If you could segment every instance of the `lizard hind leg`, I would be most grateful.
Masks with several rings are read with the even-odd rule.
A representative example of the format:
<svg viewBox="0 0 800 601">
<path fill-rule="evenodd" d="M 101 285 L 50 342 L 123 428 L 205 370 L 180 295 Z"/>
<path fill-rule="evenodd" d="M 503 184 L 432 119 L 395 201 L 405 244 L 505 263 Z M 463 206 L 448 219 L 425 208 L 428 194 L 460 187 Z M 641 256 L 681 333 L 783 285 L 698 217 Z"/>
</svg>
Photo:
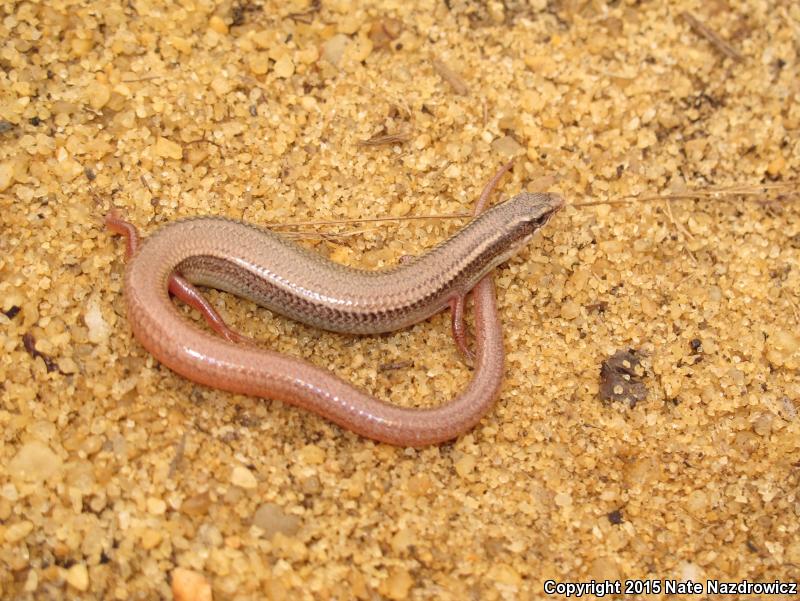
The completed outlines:
<svg viewBox="0 0 800 601">
<path fill-rule="evenodd" d="M 470 367 L 474 365 L 475 354 L 470 348 L 467 339 L 467 330 L 464 318 L 466 298 L 466 294 L 453 298 L 450 303 L 451 311 L 451 326 L 454 342 L 466 365 Z M 473 210 L 473 215 L 477 216 L 485 210 L 489 198 L 497 186 L 502 176 L 513 166 L 513 160 L 502 166 L 485 186 Z"/>
<path fill-rule="evenodd" d="M 228 326 L 213 306 L 200 292 L 197 288 L 177 273 L 172 273 L 169 279 L 168 285 L 170 293 L 198 311 L 211 329 L 228 341 L 240 344 L 255 344 L 254 340 L 237 332 Z M 105 219 L 106 226 L 109 230 L 126 238 L 126 259 L 133 257 L 141 244 L 141 237 L 136 226 L 124 219 L 118 211 L 112 210 L 107 215 Z"/>
</svg>

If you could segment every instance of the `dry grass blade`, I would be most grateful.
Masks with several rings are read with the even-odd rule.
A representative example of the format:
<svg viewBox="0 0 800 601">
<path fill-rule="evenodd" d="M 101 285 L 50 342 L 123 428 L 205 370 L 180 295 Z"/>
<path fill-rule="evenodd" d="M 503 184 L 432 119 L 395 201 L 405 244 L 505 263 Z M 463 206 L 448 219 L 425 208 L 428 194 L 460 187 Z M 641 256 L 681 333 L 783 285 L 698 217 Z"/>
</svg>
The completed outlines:
<svg viewBox="0 0 800 601">
<path fill-rule="evenodd" d="M 445 63 L 441 59 L 434 57 L 431 61 L 433 66 L 436 71 L 444 80 L 448 82 L 456 93 L 460 95 L 468 95 L 469 89 L 465 81 L 453 70 Z"/>
<path fill-rule="evenodd" d="M 629 196 L 617 199 L 572 203 L 571 206 L 582 207 L 605 205 L 621 205 L 625 204 L 683 200 L 714 200 L 720 202 L 732 202 L 736 199 L 720 198 L 724 196 L 764 196 L 770 193 L 789 193 L 789 198 L 796 197 L 800 191 L 800 181 L 791 180 L 786 182 L 776 182 L 754 185 L 734 185 L 716 188 L 689 190 L 685 192 L 646 196 Z M 766 200 L 762 202 L 774 202 L 774 200 Z"/>
<path fill-rule="evenodd" d="M 403 221 L 433 219 L 457 219 L 470 218 L 473 216 L 468 213 L 459 213 L 455 214 L 431 215 L 406 216 L 402 217 L 383 217 L 356 219 L 313 221 L 290 223 L 281 223 L 267 224 L 264 226 L 271 229 L 287 227 L 310 227 L 325 226 L 346 225 L 356 223 L 366 223 L 396 221 Z"/>
<path fill-rule="evenodd" d="M 307 10 L 300 12 L 293 12 L 286 15 L 292 20 L 306 24 L 312 24 L 314 15 L 320 11 L 322 7 L 321 0 L 313 0 Z"/>
<path fill-rule="evenodd" d="M 366 140 L 359 141 L 357 145 L 370 147 L 375 146 L 389 145 L 399 143 L 404 143 L 411 139 L 411 132 L 400 132 L 393 134 L 378 134 Z"/>
<path fill-rule="evenodd" d="M 299 240 L 302 239 L 316 239 L 331 240 L 357 236 L 369 232 L 376 231 L 378 228 L 364 228 L 345 232 L 337 232 L 333 233 L 329 232 L 321 232 L 313 230 L 305 230 L 290 232 L 282 232 L 282 236 L 287 238 Z"/>
<path fill-rule="evenodd" d="M 730 44 L 724 40 L 715 32 L 702 22 L 690 13 L 685 11 L 679 14 L 689 25 L 694 32 L 703 37 L 708 41 L 722 54 L 738 62 L 743 61 L 743 56 Z"/>
<path fill-rule="evenodd" d="M 776 194 L 788 193 L 790 195 L 775 199 L 750 199 L 750 202 L 767 203 L 783 200 L 800 198 L 800 181 L 776 182 L 754 185 L 734 185 L 716 188 L 688 190 L 686 192 L 638 197 L 632 196 L 614 199 L 572 203 L 568 206 L 579 207 L 587 207 L 605 205 L 616 206 L 630 204 L 664 202 L 668 203 L 680 200 L 712 200 L 718 202 L 736 202 L 736 196 L 762 196 L 769 193 Z M 397 222 L 421 220 L 469 219 L 473 216 L 469 213 L 456 213 L 452 214 L 440 214 L 416 215 L 400 217 L 380 217 L 356 219 L 324 220 L 284 223 L 270 223 L 264 226 L 270 229 L 279 229 L 303 227 L 326 227 L 348 225 L 359 223 L 374 223 Z M 318 238 L 329 239 L 354 236 L 375 230 L 375 228 L 367 228 L 348 232 L 322 233 L 312 230 L 288 232 L 283 232 L 284 235 L 294 238 Z M 691 238 L 688 232 L 684 232 L 687 238 Z M 673 216 L 670 220 L 677 225 Z M 668 217 L 672 217 L 670 210 Z"/>
<path fill-rule="evenodd" d="M 161 75 L 152 75 L 148 76 L 144 76 L 139 78 L 129 79 L 123 79 L 121 83 L 134 83 L 162 79 L 167 76 Z"/>
</svg>

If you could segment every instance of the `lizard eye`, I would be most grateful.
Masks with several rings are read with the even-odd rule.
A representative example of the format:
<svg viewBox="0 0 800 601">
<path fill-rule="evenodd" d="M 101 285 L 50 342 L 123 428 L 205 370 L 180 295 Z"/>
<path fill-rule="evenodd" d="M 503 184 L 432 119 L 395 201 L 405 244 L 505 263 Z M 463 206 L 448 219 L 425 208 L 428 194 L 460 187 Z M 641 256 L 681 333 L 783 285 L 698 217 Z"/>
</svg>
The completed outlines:
<svg viewBox="0 0 800 601">
<path fill-rule="evenodd" d="M 540 227 L 545 225 L 549 219 L 551 214 L 547 213 L 549 214 L 544 214 L 534 218 L 530 221 L 537 227 Z"/>
</svg>

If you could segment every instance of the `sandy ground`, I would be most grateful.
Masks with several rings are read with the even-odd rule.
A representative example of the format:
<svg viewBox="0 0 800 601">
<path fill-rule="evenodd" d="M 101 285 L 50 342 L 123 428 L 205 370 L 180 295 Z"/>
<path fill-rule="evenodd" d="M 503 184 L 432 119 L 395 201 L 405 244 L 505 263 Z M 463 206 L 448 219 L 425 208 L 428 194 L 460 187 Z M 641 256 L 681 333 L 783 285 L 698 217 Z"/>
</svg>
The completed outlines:
<svg viewBox="0 0 800 601">
<path fill-rule="evenodd" d="M 0 595 L 5 599 L 160 599 L 195 577 L 199 599 L 251 599 L 538 599 L 545 581 L 708 579 L 763 581 L 800 579 L 800 335 L 800 223 L 796 180 L 800 163 L 800 5 L 786 0 L 421 2 L 377 1 L 355 8 L 343 0 L 276 2 L 52 2 L 2 2 L 0 13 Z M 212 213 L 264 224 L 467 212 L 491 172 L 512 156 L 517 166 L 501 187 L 506 196 L 523 189 L 558 191 L 574 204 L 556 217 L 537 240 L 495 272 L 507 351 L 507 377 L 497 405 L 474 430 L 450 444 L 412 450 L 371 443 L 294 407 L 197 386 L 158 365 L 130 335 L 122 296 L 123 244 L 103 229 L 103 214 L 117 206 L 146 233 L 177 217 Z M 394 403 L 417 407 L 446 402 L 470 377 L 455 351 L 446 314 L 392 335 L 359 338 L 319 332 L 219 292 L 209 295 L 232 325 L 275 349 L 309 360 Z M 339 262 L 370 268 L 395 264 L 401 255 L 421 253 L 457 230 L 463 220 L 434 219 L 303 228 L 301 243 Z M 640 365 L 627 377 L 600 367 L 617 352 L 632 350 Z M 712 34 L 705 37 L 683 14 L 689 10 Z M 690 200 L 629 202 L 668 194 Z"/>
</svg>

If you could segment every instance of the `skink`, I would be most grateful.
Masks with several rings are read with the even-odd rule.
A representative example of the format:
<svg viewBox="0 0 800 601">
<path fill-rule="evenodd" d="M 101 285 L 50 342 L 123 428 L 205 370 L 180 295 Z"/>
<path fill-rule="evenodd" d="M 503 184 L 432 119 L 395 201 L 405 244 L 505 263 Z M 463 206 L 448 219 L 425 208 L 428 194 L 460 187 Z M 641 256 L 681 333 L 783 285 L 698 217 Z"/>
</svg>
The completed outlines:
<svg viewBox="0 0 800 601">
<path fill-rule="evenodd" d="M 128 264 L 124 284 L 128 318 L 136 339 L 164 365 L 193 381 L 228 391 L 285 401 L 312 411 L 363 436 L 396 445 L 421 446 L 449 440 L 472 427 L 492 405 L 503 378 L 503 345 L 490 271 L 520 249 L 564 203 L 559 195 L 521 193 L 480 215 L 454 236 L 411 262 L 390 270 L 371 272 L 342 266 L 304 249 L 270 231 L 236 221 L 212 217 L 192 218 L 168 224 L 147 239 Z M 178 315 L 169 298 L 170 277 L 178 271 L 187 281 L 228 291 L 284 315 L 331 331 L 367 334 L 395 330 L 426 319 L 474 289 L 476 354 L 473 378 L 462 394 L 444 405 L 428 409 L 403 408 L 381 401 L 330 373 L 301 360 L 245 344 L 238 344 L 208 333 Z M 127 235 L 135 248 L 135 228 L 112 213 L 107 219 L 108 228 Z M 497 178 L 484 189 L 484 203 Z"/>
</svg>

